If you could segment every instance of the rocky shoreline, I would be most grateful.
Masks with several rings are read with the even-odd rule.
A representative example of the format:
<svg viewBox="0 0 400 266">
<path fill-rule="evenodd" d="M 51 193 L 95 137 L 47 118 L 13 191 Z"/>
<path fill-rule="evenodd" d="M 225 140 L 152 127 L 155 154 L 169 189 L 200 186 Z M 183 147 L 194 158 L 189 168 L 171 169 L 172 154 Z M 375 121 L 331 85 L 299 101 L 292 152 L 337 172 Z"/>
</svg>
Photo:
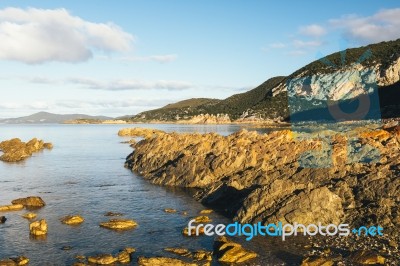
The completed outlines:
<svg viewBox="0 0 400 266">
<path fill-rule="evenodd" d="M 132 146 L 136 150 L 126 158 L 126 167 L 138 173 L 151 182 L 160 185 L 197 188 L 199 192 L 194 196 L 204 204 L 220 211 L 234 220 L 243 223 L 300 223 L 307 224 L 320 222 L 325 224 L 345 222 L 355 227 L 361 226 L 380 225 L 385 229 L 383 237 L 372 238 L 376 243 L 372 245 L 370 237 L 360 237 L 356 239 L 352 235 L 345 238 L 310 239 L 309 257 L 304 259 L 304 265 L 317 265 L 318 260 L 325 260 L 329 263 L 358 263 L 372 261 L 380 265 L 383 259 L 391 265 L 398 265 L 400 261 L 398 246 L 392 243 L 399 243 L 400 208 L 399 173 L 400 127 L 393 123 L 382 129 L 368 130 L 362 127 L 356 128 L 350 134 L 358 137 L 351 146 L 359 148 L 366 143 L 380 151 L 379 161 L 367 163 L 347 161 L 348 157 L 357 157 L 361 149 L 349 149 L 347 142 L 350 135 L 332 134 L 331 168 L 302 168 L 298 159 L 300 154 L 321 148 L 320 140 L 298 140 L 290 130 L 276 131 L 266 134 L 260 134 L 243 130 L 226 137 L 214 133 L 204 134 L 181 134 L 139 129 L 126 129 L 124 135 L 145 138 Z M 321 158 L 307 158 L 319 161 L 326 160 L 322 155 Z M 364 155 L 373 156 L 367 150 Z"/>
<path fill-rule="evenodd" d="M 13 139 L 0 142 L 0 150 L 4 153 L 0 156 L 0 160 L 6 162 L 16 162 L 24 160 L 31 156 L 35 153 L 40 151 L 44 149 L 53 149 L 53 145 L 50 143 L 46 143 L 42 140 L 38 140 L 36 137 L 27 142 L 22 142 L 18 137 Z"/>
<path fill-rule="evenodd" d="M 177 266 L 210 266 L 213 260 L 231 265 L 250 261 L 258 256 L 255 252 L 245 249 L 242 245 L 231 240 L 225 237 L 215 239 L 213 250 L 192 250 L 185 247 L 167 247 L 163 250 L 171 255 L 163 257 L 159 256 L 155 257 L 136 256 L 136 248 L 130 247 L 125 247 L 114 254 L 96 252 L 95 255 L 76 255 L 74 261 L 73 266 L 100 265 L 121 265 L 130 264 L 136 261 L 139 266 L 162 266 L 166 265 Z M 21 215 L 21 218 L 29 220 L 29 225 L 26 231 L 32 240 L 45 240 L 48 234 L 51 234 L 54 229 L 49 227 L 46 219 L 43 217 L 36 219 L 41 213 L 31 212 Z M 15 199 L 11 201 L 11 205 L 6 205 L 0 206 L 0 213 L 4 213 L 12 211 L 28 210 L 35 211 L 46 206 L 46 204 L 42 198 L 37 196 L 29 196 L 31 197 Z M 121 233 L 124 231 L 135 229 L 138 225 L 136 221 L 129 219 L 114 218 L 99 224 L 99 228 L 104 228 Z M 0 266 L 23 266 L 29 264 L 30 259 L 23 255 L 5 258 L 0 258 Z M 67 226 L 79 226 L 86 221 L 81 215 L 68 215 L 60 218 L 59 222 Z M 212 220 L 203 214 L 210 214 L 212 210 L 207 209 L 199 212 L 200 216 L 195 218 L 197 224 Z M 120 213 L 106 212 L 103 216 L 124 216 L 124 214 Z M 0 224 L 6 223 L 7 219 L 5 216 L 0 216 Z M 64 246 L 60 249 L 67 251 L 75 247 L 69 246 Z M 166 209 L 165 212 L 172 213 L 178 212 L 172 209 Z M 16 205 L 18 208 L 11 207 Z"/>
</svg>

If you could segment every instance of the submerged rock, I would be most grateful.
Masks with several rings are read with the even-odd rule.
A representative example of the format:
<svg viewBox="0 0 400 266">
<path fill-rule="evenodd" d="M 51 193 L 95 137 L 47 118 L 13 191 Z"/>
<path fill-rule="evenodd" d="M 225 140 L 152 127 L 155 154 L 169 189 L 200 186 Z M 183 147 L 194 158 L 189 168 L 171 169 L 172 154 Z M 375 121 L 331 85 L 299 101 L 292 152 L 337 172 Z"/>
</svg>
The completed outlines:
<svg viewBox="0 0 400 266">
<path fill-rule="evenodd" d="M 164 212 L 169 213 L 175 213 L 178 211 L 176 210 L 171 208 L 168 208 L 164 209 Z"/>
<path fill-rule="evenodd" d="M 27 213 L 21 216 L 24 218 L 29 219 L 29 220 L 34 219 L 38 216 L 37 215 L 36 213 Z"/>
<path fill-rule="evenodd" d="M 190 256 L 191 254 L 191 253 L 188 249 L 184 248 L 165 248 L 164 250 L 168 252 L 169 252 L 182 256 Z"/>
<path fill-rule="evenodd" d="M 226 263 L 239 263 L 244 262 L 257 257 L 257 255 L 255 252 L 244 249 L 240 244 L 234 242 L 227 239 L 227 238 L 223 236 L 215 240 L 214 245 L 214 254 L 218 257 L 218 261 Z"/>
<path fill-rule="evenodd" d="M 3 266 L 21 266 L 28 265 L 29 261 L 29 259 L 23 256 L 18 256 L 20 257 L 16 257 L 5 259 L 0 259 L 0 265 Z"/>
<path fill-rule="evenodd" d="M 62 218 L 61 221 L 63 224 L 72 225 L 78 225 L 84 222 L 84 218 L 78 215 L 69 215 Z"/>
<path fill-rule="evenodd" d="M 23 209 L 25 207 L 21 204 L 13 204 L 11 205 L 6 205 L 0 206 L 0 212 L 11 211 L 18 211 Z"/>
<path fill-rule="evenodd" d="M 36 207 L 38 208 L 43 207 L 46 205 L 42 198 L 37 196 L 31 196 L 29 197 L 16 199 L 12 201 L 12 204 L 20 204 L 26 207 Z"/>
<path fill-rule="evenodd" d="M 212 222 L 212 219 L 207 216 L 198 216 L 194 218 L 195 222 L 198 223 L 208 223 Z"/>
<path fill-rule="evenodd" d="M 202 235 L 204 235 L 204 227 L 199 227 L 198 234 L 198 235 L 196 234 L 197 232 L 195 227 L 191 228 L 190 233 L 189 235 L 189 228 L 187 227 L 185 227 L 182 232 L 183 235 L 185 236 L 194 237 Z"/>
<path fill-rule="evenodd" d="M 34 138 L 26 143 L 17 138 L 9 140 L 0 142 L 0 149 L 4 154 L 0 156 L 0 160 L 7 162 L 16 162 L 21 161 L 29 157 L 35 152 L 37 152 L 45 148 L 49 149 L 53 147 L 51 143 L 45 143 L 41 140 Z"/>
<path fill-rule="evenodd" d="M 99 227 L 103 227 L 108 229 L 119 230 L 129 230 L 134 228 L 138 225 L 134 220 L 122 219 L 112 219 L 107 222 L 102 222 Z"/>
<path fill-rule="evenodd" d="M 103 215 L 107 217 L 120 216 L 124 216 L 124 214 L 123 213 L 113 212 L 108 212 Z"/>
<path fill-rule="evenodd" d="M 93 256 L 88 257 L 88 262 L 100 265 L 107 265 L 112 264 L 118 261 L 118 259 L 114 257 L 110 254 L 101 254 L 103 255 Z"/>
<path fill-rule="evenodd" d="M 47 227 L 47 222 L 43 219 L 39 221 L 36 221 L 30 224 L 30 227 L 29 225 L 31 235 L 38 236 L 43 236 L 47 234 L 48 226 Z"/>
<path fill-rule="evenodd" d="M 96 256 L 89 256 L 87 259 L 89 263 L 91 263 L 99 265 L 106 265 L 113 264 L 117 262 L 125 264 L 131 262 L 131 254 L 135 252 L 135 249 L 130 247 L 126 247 L 126 248 L 122 250 L 115 256 L 111 254 L 100 254 Z M 78 260 L 83 260 L 86 258 L 83 256 L 79 256 L 79 258 L 77 257 Z"/>
<path fill-rule="evenodd" d="M 142 266 L 197 266 L 197 264 L 195 263 L 184 262 L 184 261 L 177 259 L 173 258 L 161 257 L 152 257 L 154 258 L 139 257 L 138 262 L 139 265 Z"/>
<path fill-rule="evenodd" d="M 205 209 L 203 210 L 202 210 L 198 213 L 201 214 L 210 214 L 214 211 L 211 209 Z"/>
<path fill-rule="evenodd" d="M 118 253 L 117 256 L 117 260 L 121 263 L 127 263 L 131 262 L 131 257 L 133 252 L 134 253 L 136 250 L 134 248 L 128 247 Z"/>
</svg>

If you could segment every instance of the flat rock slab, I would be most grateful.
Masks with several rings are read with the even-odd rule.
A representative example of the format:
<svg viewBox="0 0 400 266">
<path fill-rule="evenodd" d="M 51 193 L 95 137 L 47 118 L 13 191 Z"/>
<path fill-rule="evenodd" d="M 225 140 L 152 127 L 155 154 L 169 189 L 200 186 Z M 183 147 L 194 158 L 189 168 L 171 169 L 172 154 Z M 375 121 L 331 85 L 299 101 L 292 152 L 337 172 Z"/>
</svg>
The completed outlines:
<svg viewBox="0 0 400 266">
<path fill-rule="evenodd" d="M 122 219 L 112 219 L 107 222 L 103 222 L 100 224 L 100 228 L 101 227 L 114 230 L 129 230 L 134 228 L 138 225 L 134 220 Z"/>
</svg>

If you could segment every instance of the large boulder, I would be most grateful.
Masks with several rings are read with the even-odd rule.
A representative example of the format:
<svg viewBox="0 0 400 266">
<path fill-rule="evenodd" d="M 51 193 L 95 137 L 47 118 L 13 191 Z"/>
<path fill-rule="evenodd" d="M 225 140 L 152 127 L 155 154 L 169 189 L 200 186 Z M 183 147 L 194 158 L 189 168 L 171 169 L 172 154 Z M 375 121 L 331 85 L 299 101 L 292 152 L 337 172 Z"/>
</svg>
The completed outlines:
<svg viewBox="0 0 400 266">
<path fill-rule="evenodd" d="M 20 204 L 26 207 L 36 207 L 38 208 L 43 207 L 46 205 L 42 198 L 37 196 L 31 196 L 29 197 L 16 199 L 12 201 L 12 204 Z"/>
<path fill-rule="evenodd" d="M 62 218 L 60 219 L 61 223 L 69 225 L 78 225 L 84 222 L 84 218 L 78 215 L 69 215 Z"/>
<path fill-rule="evenodd" d="M 36 236 L 43 236 L 47 234 L 48 226 L 46 220 L 42 219 L 43 220 L 32 222 L 29 227 L 31 235 Z"/>
</svg>

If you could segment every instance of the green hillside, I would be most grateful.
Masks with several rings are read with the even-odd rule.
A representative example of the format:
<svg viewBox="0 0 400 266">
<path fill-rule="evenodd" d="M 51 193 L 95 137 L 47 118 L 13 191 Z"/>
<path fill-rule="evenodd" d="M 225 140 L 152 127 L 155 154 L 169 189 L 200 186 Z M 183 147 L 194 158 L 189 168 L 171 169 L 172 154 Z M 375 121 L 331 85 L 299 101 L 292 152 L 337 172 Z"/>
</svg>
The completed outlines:
<svg viewBox="0 0 400 266">
<path fill-rule="evenodd" d="M 131 121 L 148 121 L 152 120 L 167 121 L 175 121 L 178 119 L 189 119 L 195 115 L 204 114 L 228 114 L 232 120 L 234 120 L 245 117 L 270 118 L 270 119 L 281 118 L 285 120 L 289 120 L 287 93 L 283 92 L 277 94 L 273 97 L 272 89 L 294 77 L 310 76 L 316 74 L 325 74 L 339 71 L 344 67 L 352 64 L 358 62 L 367 67 L 378 66 L 385 68 L 391 64 L 400 57 L 400 39 L 393 41 L 383 42 L 362 47 L 349 49 L 343 51 L 337 52 L 315 61 L 299 69 L 287 77 L 275 77 L 269 79 L 257 87 L 247 92 L 233 95 L 223 100 L 200 98 L 184 100 L 155 110 L 146 111 L 134 116 L 129 119 Z M 379 90 L 381 109 L 383 117 L 391 117 L 400 115 L 400 109 L 397 103 L 393 103 L 393 99 L 399 99 L 400 93 L 398 88 L 399 84 L 397 83 L 385 90 L 383 88 Z"/>
</svg>

